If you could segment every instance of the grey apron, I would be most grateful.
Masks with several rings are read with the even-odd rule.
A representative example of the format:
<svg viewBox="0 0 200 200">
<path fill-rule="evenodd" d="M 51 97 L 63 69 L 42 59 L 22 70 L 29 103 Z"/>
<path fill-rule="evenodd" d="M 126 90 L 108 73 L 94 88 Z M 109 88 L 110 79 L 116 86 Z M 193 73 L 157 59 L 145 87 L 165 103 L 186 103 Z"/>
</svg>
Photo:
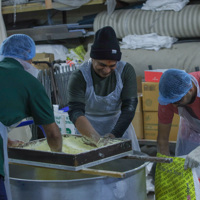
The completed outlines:
<svg viewBox="0 0 200 200">
<path fill-rule="evenodd" d="M 12 200 L 12 197 L 10 189 L 9 178 L 9 168 L 8 157 L 7 148 L 8 136 L 8 132 L 17 126 L 20 122 L 17 123 L 12 125 L 9 127 L 4 126 L 0 121 L 0 134 L 3 140 L 3 144 L 4 158 L 4 168 L 5 178 L 4 176 L 5 182 L 4 182 L 5 184 L 6 192 L 8 200 Z M 34 76 L 36 76 L 37 73 L 34 72 L 38 70 L 37 69 L 33 69 L 35 68 L 30 64 L 28 62 L 12 57 L 10 57 L 17 60 L 21 63 L 24 68 L 24 70 L 28 72 Z"/>
<path fill-rule="evenodd" d="M 7 146 L 8 139 L 7 136 L 7 127 L 5 126 L 0 122 L 0 134 L 3 140 L 3 144 L 4 158 L 4 169 L 5 177 L 4 175 L 5 182 L 4 180 L 6 191 L 6 192 L 8 200 L 12 200 L 11 191 L 10 192 L 9 176 L 9 166 L 8 161 Z"/>
<path fill-rule="evenodd" d="M 0 122 L 0 134 L 3 140 L 3 144 L 4 158 L 4 171 L 5 177 L 4 175 L 5 182 L 4 182 L 5 184 L 6 192 L 8 200 L 12 200 L 12 197 L 10 188 L 9 177 L 9 166 L 8 157 L 7 148 L 8 136 L 8 132 L 10 131 L 17 126 L 20 122 L 18 122 L 8 127 L 4 125 Z"/>
<path fill-rule="evenodd" d="M 178 110 L 180 117 L 179 129 L 178 134 L 176 148 L 176 156 L 179 156 L 186 155 L 196 148 L 196 147 L 200 145 L 200 120 L 195 118 L 191 116 L 185 108 L 181 107 L 179 107 Z M 192 76 L 191 75 L 193 83 L 196 85 L 197 89 L 197 97 L 200 97 L 200 94 L 199 85 L 196 79 Z"/>
<path fill-rule="evenodd" d="M 102 136 L 106 134 L 111 132 L 115 125 L 121 113 L 121 100 L 120 98 L 123 85 L 121 78 L 121 75 L 123 70 L 126 63 L 121 61 L 117 62 L 117 66 L 115 70 L 116 80 L 116 86 L 115 90 L 108 95 L 106 96 L 99 96 L 95 94 L 91 72 L 91 70 L 92 62 L 90 58 L 88 61 L 84 62 L 80 69 L 86 82 L 86 86 L 85 101 L 86 99 L 85 115 L 97 132 Z M 140 149 L 134 128 L 133 127 L 131 122 L 129 126 L 123 135 L 122 138 L 132 139 L 132 144 L 133 150 L 140 151 Z"/>
</svg>

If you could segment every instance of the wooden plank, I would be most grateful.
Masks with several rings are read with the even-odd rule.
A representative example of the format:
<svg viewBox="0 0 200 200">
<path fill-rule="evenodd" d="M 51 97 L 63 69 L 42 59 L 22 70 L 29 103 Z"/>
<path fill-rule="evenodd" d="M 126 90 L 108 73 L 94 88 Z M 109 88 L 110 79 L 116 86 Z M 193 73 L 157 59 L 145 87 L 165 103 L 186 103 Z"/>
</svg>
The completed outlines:
<svg viewBox="0 0 200 200">
<path fill-rule="evenodd" d="M 26 12 L 37 11 L 49 9 L 59 9 L 59 8 L 63 10 L 65 8 L 70 7 L 66 5 L 61 3 L 53 2 L 51 1 L 53 0 L 46 0 L 43 2 L 35 3 L 21 4 L 14 6 L 15 5 L 9 6 L 3 6 L 2 9 L 2 14 L 8 14 L 15 13 Z M 105 2 L 105 0 L 91 0 L 91 1 L 83 5 L 84 6 L 90 5 L 101 4 Z"/>
<path fill-rule="evenodd" d="M 46 9 L 51 9 L 52 7 L 52 0 L 45 0 Z"/>
<path fill-rule="evenodd" d="M 112 171 L 106 170 L 99 170 L 95 169 L 85 168 L 85 169 L 78 171 L 78 172 L 86 174 L 89 174 L 103 176 L 107 176 L 117 178 L 125 178 L 126 174 L 127 173 L 121 172 Z"/>
<path fill-rule="evenodd" d="M 46 7 L 45 3 L 31 3 L 27 4 L 21 4 L 14 6 L 16 7 L 12 6 L 8 6 L 2 7 L 2 14 L 7 14 L 16 13 L 14 12 L 18 13 L 25 12 L 36 11 L 45 10 L 46 8 Z"/>
<path fill-rule="evenodd" d="M 85 4 L 86 5 L 100 4 L 104 3 L 106 0 L 91 0 L 91 1 Z"/>
</svg>

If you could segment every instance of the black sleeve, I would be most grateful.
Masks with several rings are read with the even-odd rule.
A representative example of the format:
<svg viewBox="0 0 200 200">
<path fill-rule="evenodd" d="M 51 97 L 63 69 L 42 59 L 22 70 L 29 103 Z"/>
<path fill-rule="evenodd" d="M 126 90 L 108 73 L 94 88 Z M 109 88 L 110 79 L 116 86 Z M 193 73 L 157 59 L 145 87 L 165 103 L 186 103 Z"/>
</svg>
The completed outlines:
<svg viewBox="0 0 200 200">
<path fill-rule="evenodd" d="M 69 118 L 73 123 L 74 125 L 78 117 L 86 115 L 85 114 L 85 104 L 78 102 L 71 102 L 69 103 L 68 104 L 69 108 L 68 115 L 69 113 Z"/>
<path fill-rule="evenodd" d="M 136 98 L 133 98 L 125 100 L 122 101 L 121 114 L 114 128 L 111 132 L 117 138 L 118 138 L 122 137 L 124 133 L 132 121 L 134 117 L 136 108 L 137 107 L 138 99 Z"/>
</svg>

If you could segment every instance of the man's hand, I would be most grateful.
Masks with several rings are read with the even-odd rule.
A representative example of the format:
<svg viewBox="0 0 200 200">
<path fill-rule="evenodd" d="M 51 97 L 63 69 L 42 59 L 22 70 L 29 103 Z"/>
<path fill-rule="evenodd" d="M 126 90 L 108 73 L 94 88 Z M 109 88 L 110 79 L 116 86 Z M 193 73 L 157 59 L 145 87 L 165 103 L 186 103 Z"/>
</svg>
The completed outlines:
<svg viewBox="0 0 200 200">
<path fill-rule="evenodd" d="M 113 144 L 112 139 L 109 137 L 102 137 L 104 138 L 100 138 L 99 142 L 97 144 L 98 147 L 101 147 L 106 146 L 110 144 Z"/>
<path fill-rule="evenodd" d="M 17 147 L 24 144 L 24 142 L 19 140 L 11 140 L 9 137 L 8 139 L 8 144 L 7 142 L 8 147 Z"/>
<path fill-rule="evenodd" d="M 85 116 L 81 116 L 79 117 L 78 117 L 75 123 L 75 125 L 80 134 L 92 143 L 96 145 L 97 145 L 98 141 L 100 140 L 100 136 L 99 134 L 94 128 L 89 121 Z"/>
<path fill-rule="evenodd" d="M 47 141 L 49 146 L 51 150 L 51 151 L 56 152 L 62 152 L 62 136 L 60 132 L 59 128 L 55 122 L 50 124 L 44 125 L 41 126 L 44 128 L 45 133 L 47 137 Z"/>
<path fill-rule="evenodd" d="M 106 133 L 102 139 L 101 137 L 97 144 L 97 147 L 101 147 L 106 146 L 110 144 L 112 144 L 112 139 L 116 138 L 115 137 L 112 133 L 107 133 L 107 135 Z"/>
<path fill-rule="evenodd" d="M 198 146 L 198 147 L 188 154 L 185 161 L 184 166 L 185 171 L 187 168 L 195 168 L 199 166 L 200 164 L 200 146 Z"/>
<path fill-rule="evenodd" d="M 97 147 L 97 143 L 92 140 L 91 139 L 84 136 L 82 138 L 83 143 L 90 146 L 95 147 Z"/>
<path fill-rule="evenodd" d="M 115 137 L 112 133 L 108 133 L 104 135 L 104 138 L 109 138 L 114 139 Z"/>
<path fill-rule="evenodd" d="M 109 145 L 110 144 L 112 144 L 112 139 L 108 137 L 105 138 L 105 137 L 98 139 L 100 140 L 96 143 L 92 140 L 89 138 L 83 136 L 82 139 L 82 140 L 84 144 L 92 146 L 98 148 Z"/>
</svg>

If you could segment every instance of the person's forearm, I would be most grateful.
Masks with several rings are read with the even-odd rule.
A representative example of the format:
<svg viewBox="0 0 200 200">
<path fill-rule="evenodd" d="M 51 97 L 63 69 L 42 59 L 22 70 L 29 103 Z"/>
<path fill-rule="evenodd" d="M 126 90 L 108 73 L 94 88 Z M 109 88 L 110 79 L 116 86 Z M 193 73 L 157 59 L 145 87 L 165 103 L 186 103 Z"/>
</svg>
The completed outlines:
<svg viewBox="0 0 200 200">
<path fill-rule="evenodd" d="M 127 128 L 128 128 L 134 117 L 136 108 L 137 107 L 138 99 L 136 98 L 130 98 L 132 99 L 123 100 L 122 104 L 121 113 L 121 114 L 115 126 L 111 132 L 114 136 L 118 138 L 122 137 Z"/>
<path fill-rule="evenodd" d="M 62 150 L 62 136 L 60 132 L 59 128 L 56 123 L 51 123 L 53 124 L 43 125 L 43 126 L 45 133 L 47 137 L 47 141 L 49 146 L 51 150 L 52 151 L 57 152 L 61 152 Z"/>
<path fill-rule="evenodd" d="M 158 127 L 158 131 L 157 144 L 157 148 L 158 152 L 164 155 L 170 156 L 169 145 L 169 137 L 171 126 L 171 124 L 160 124 L 159 122 Z"/>
<path fill-rule="evenodd" d="M 157 143 L 158 146 L 157 147 L 158 153 L 160 153 L 164 155 L 170 156 L 169 147 L 169 142 L 165 140 L 163 140 L 158 138 Z"/>
<path fill-rule="evenodd" d="M 8 139 L 7 146 L 10 147 L 19 147 L 17 146 L 22 145 L 25 143 L 23 141 L 17 140 L 13 140 L 9 138 Z"/>
<path fill-rule="evenodd" d="M 82 116 L 78 117 L 75 123 L 75 125 L 77 129 L 79 132 L 80 133 L 84 136 L 92 141 L 96 144 L 97 144 L 100 139 L 100 136 L 93 127 L 89 121 L 85 116 Z"/>
<path fill-rule="evenodd" d="M 129 126 L 132 121 L 135 114 L 135 112 L 132 112 L 126 111 L 122 113 L 121 114 L 114 128 L 111 132 L 116 138 L 121 138 L 126 130 Z"/>
</svg>

